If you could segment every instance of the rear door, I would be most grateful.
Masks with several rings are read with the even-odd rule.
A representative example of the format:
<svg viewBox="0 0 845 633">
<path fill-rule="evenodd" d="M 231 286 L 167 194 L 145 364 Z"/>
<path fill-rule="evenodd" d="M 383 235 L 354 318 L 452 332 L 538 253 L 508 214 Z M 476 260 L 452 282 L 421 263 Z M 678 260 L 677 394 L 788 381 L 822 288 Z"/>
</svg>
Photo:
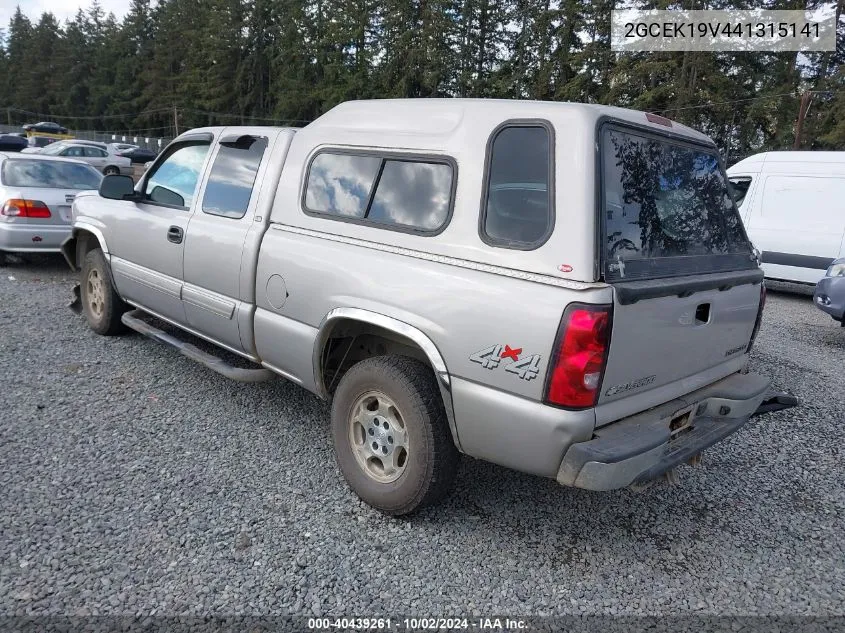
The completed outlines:
<svg viewBox="0 0 845 633">
<path fill-rule="evenodd" d="M 263 219 L 255 217 L 261 182 L 269 153 L 267 131 L 250 134 L 248 128 L 239 128 L 235 133 L 221 135 L 204 185 L 187 230 L 184 260 L 184 284 L 182 295 L 187 321 L 190 326 L 235 351 L 243 351 L 240 322 L 251 320 L 254 281 L 251 273 L 255 266 L 249 259 L 256 249 L 263 224 L 256 223 Z"/>
<path fill-rule="evenodd" d="M 762 277 L 728 188 L 726 177 L 715 149 L 671 137 L 609 124 L 601 130 L 603 253 L 604 279 L 614 287 L 613 326 L 610 349 L 599 404 L 605 404 L 652 392 L 653 398 L 665 402 L 736 371 L 751 338 L 759 306 Z M 658 404 L 640 396 L 641 409 Z"/>
<path fill-rule="evenodd" d="M 87 146 L 82 148 L 86 159 L 90 164 L 101 170 L 105 168 L 108 154 L 105 151 L 95 147 Z"/>
</svg>

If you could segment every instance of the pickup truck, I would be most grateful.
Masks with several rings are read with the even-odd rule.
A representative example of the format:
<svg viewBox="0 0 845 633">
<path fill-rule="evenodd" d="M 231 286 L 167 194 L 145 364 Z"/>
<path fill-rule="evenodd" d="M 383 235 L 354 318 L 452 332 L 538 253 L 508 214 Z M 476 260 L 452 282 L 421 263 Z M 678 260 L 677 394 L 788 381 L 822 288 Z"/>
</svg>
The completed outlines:
<svg viewBox="0 0 845 633">
<path fill-rule="evenodd" d="M 357 496 L 387 514 L 404 515 L 442 499 L 451 487 L 461 453 L 577 487 L 600 491 L 640 485 L 667 474 L 744 425 L 754 414 L 795 405 L 795 398 L 771 389 L 769 379 L 746 371 L 746 360 L 761 322 L 765 290 L 756 252 L 744 232 L 717 149 L 707 136 L 659 116 L 605 106 L 537 102 L 437 99 L 360 101 L 341 104 L 302 129 L 227 127 L 195 129 L 178 136 L 135 184 L 126 176 L 106 176 L 98 192 L 80 193 L 73 204 L 73 235 L 62 247 L 67 261 L 82 275 L 75 304 L 95 332 L 110 336 L 133 328 L 234 379 L 258 381 L 281 376 L 331 402 L 331 426 L 337 465 Z M 246 359 L 246 369 L 164 331 L 163 321 Z"/>
</svg>

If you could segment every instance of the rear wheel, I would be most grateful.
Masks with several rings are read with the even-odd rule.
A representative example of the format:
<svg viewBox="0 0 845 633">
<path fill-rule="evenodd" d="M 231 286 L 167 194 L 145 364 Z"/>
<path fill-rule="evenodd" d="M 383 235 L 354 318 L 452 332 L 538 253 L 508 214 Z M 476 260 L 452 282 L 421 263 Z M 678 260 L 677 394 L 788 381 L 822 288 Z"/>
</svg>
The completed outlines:
<svg viewBox="0 0 845 633">
<path fill-rule="evenodd" d="M 459 455 L 451 437 L 444 407 L 432 370 L 417 360 L 401 356 L 383 356 L 367 359 L 356 364 L 344 375 L 334 396 L 332 411 L 332 428 L 336 460 L 349 486 L 366 503 L 390 515 L 406 515 L 442 499 L 448 494 L 455 477 Z"/>
<path fill-rule="evenodd" d="M 126 328 L 121 321 L 122 314 L 128 310 L 129 306 L 121 300 L 115 291 L 109 265 L 105 258 L 101 249 L 97 248 L 88 252 L 84 258 L 81 275 L 80 293 L 84 313 L 90 327 L 96 333 L 107 336 L 115 335 L 124 332 Z"/>
</svg>

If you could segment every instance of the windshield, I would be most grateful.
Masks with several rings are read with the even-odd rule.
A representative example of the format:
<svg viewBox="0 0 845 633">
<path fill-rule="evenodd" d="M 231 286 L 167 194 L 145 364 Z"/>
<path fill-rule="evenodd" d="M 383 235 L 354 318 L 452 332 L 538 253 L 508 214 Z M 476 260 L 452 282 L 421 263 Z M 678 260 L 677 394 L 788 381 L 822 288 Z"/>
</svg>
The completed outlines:
<svg viewBox="0 0 845 633">
<path fill-rule="evenodd" d="M 70 189 L 80 190 L 87 189 L 98 189 L 103 176 L 97 170 L 87 165 L 47 160 L 29 160 L 16 158 L 7 160 L 3 163 L 2 174 L 2 183 L 7 186 L 18 187 Z"/>
<path fill-rule="evenodd" d="M 49 145 L 40 150 L 39 154 L 50 155 L 56 155 L 60 153 L 64 149 L 69 145 L 61 142 L 57 142 Z"/>
<path fill-rule="evenodd" d="M 751 249 L 729 191 L 727 180 L 715 152 L 616 128 L 606 128 L 602 135 L 605 239 L 605 276 L 608 281 L 639 279 L 750 268 L 756 265 L 750 255 Z"/>
</svg>

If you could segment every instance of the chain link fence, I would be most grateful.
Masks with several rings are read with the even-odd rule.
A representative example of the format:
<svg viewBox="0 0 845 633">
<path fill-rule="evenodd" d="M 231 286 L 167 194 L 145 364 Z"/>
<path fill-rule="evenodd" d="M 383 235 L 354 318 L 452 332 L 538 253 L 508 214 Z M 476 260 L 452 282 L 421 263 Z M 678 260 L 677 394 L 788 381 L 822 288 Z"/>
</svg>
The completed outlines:
<svg viewBox="0 0 845 633">
<path fill-rule="evenodd" d="M 172 139 L 172 137 L 155 137 L 140 135 L 136 133 L 116 132 L 107 132 L 88 130 L 79 130 L 69 129 L 67 136 L 78 139 L 96 141 L 106 143 L 122 143 L 131 144 L 157 152 L 164 148 Z M 7 134 L 11 133 L 16 134 L 24 133 L 23 128 L 19 126 L 0 124 L 0 133 Z M 42 136 L 56 137 L 56 135 L 33 132 L 32 136 Z"/>
</svg>

